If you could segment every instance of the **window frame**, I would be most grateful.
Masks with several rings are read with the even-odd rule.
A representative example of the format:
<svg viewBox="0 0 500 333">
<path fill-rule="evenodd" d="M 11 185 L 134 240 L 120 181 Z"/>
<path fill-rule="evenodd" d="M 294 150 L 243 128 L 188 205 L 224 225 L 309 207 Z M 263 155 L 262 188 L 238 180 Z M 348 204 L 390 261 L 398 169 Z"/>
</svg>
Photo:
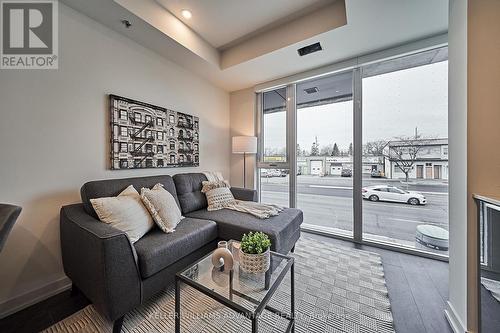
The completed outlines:
<svg viewBox="0 0 500 333">
<path fill-rule="evenodd" d="M 348 240 L 363 244 L 389 249 L 444 261 L 448 261 L 448 256 L 398 244 L 372 240 L 363 235 L 363 211 L 362 186 L 363 163 L 362 148 L 363 144 L 362 89 L 363 69 L 369 65 L 389 60 L 402 58 L 437 49 L 447 48 L 448 44 L 445 37 L 419 41 L 400 47 L 386 50 L 360 57 L 351 59 L 319 69 L 266 83 L 255 87 L 256 97 L 256 109 L 255 116 L 258 144 L 255 175 L 257 180 L 257 190 L 260 198 L 260 171 L 267 169 L 288 169 L 291 175 L 289 189 L 290 207 L 296 207 L 296 176 L 291 176 L 297 174 L 296 148 L 296 137 L 297 133 L 295 96 L 298 83 L 316 78 L 343 73 L 352 70 L 353 76 L 353 175 L 353 236 L 344 236 L 340 234 L 336 234 L 302 225 L 301 229 L 334 237 Z M 264 134 L 263 93 L 284 87 L 287 89 L 286 124 L 286 162 L 264 162 Z M 443 149 L 441 154 L 446 156 Z"/>
<path fill-rule="evenodd" d="M 129 131 L 127 126 L 120 126 L 120 136 L 124 137 L 128 137 Z M 125 130 L 126 134 L 123 134 Z"/>
<path fill-rule="evenodd" d="M 257 106 L 258 110 L 257 115 L 257 137 L 259 137 L 257 151 L 257 168 L 274 169 L 290 169 L 290 153 L 289 148 L 290 144 L 289 121 L 293 116 L 290 115 L 292 111 L 289 106 L 292 97 L 288 94 L 295 90 L 295 85 L 289 85 L 285 86 L 282 86 L 257 93 Z M 286 94 L 285 98 L 287 102 L 286 104 L 285 117 L 285 129 L 286 141 L 285 152 L 286 150 L 285 158 L 285 162 L 272 162 L 264 161 L 264 150 L 265 150 L 263 137 L 264 123 L 264 115 L 263 111 L 264 103 L 264 93 L 281 89 L 286 87 Z M 294 91 L 292 95 L 295 95 Z"/>
<path fill-rule="evenodd" d="M 128 116 L 128 111 L 124 109 L 120 109 L 119 112 L 120 110 L 120 114 L 119 118 L 122 120 L 127 120 Z"/>
</svg>

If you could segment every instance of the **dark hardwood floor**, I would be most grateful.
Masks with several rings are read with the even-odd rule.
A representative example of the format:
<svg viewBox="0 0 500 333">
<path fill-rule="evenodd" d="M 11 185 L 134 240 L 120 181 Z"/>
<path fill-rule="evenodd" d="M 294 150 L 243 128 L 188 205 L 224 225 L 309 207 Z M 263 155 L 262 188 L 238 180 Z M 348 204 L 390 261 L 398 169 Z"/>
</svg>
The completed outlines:
<svg viewBox="0 0 500 333">
<path fill-rule="evenodd" d="M 361 249 L 378 253 L 382 256 L 385 274 L 396 330 L 399 333 L 413 332 L 444 333 L 452 332 L 444 315 L 445 306 L 448 295 L 448 263 L 373 247 L 359 245 L 349 242 L 311 234 L 304 233 L 307 237 L 314 238 L 336 245 Z M 10 316 L 0 321 L 0 332 L 7 333 L 37 332 L 46 328 L 88 305 L 89 301 L 80 294 L 72 296 L 69 290 L 55 296 Z"/>
<path fill-rule="evenodd" d="M 38 332 L 65 318 L 90 304 L 87 298 L 80 293 L 76 295 L 71 295 L 71 291 L 67 290 L 48 299 L 27 308 L 1 320 L 0 321 L 0 333 L 25 333 Z"/>
</svg>

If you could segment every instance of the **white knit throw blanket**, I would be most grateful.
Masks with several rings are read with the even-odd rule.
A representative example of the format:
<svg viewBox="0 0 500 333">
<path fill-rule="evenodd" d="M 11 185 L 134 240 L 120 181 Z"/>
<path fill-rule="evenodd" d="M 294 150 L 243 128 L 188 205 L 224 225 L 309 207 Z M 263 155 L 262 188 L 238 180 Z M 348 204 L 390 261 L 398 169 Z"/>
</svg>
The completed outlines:
<svg viewBox="0 0 500 333">
<path fill-rule="evenodd" d="M 224 181 L 224 179 L 222 173 L 218 171 L 209 171 L 207 172 L 203 172 L 203 173 L 206 177 L 208 181 L 212 182 L 215 181 Z"/>
<path fill-rule="evenodd" d="M 227 205 L 225 208 L 233 210 L 250 214 L 257 217 L 261 219 L 266 219 L 275 216 L 279 215 L 279 213 L 283 211 L 283 207 L 278 206 L 273 204 L 267 204 L 259 203 L 248 201 L 235 200 L 235 202 Z M 223 177 L 221 172 L 203 172 L 206 177 L 208 181 L 224 181 Z"/>
<path fill-rule="evenodd" d="M 235 203 L 227 205 L 225 208 L 237 211 L 242 212 L 248 213 L 261 219 L 266 219 L 275 216 L 279 215 L 279 213 L 283 211 L 283 207 L 278 206 L 273 204 L 266 204 L 249 201 L 236 200 Z"/>
</svg>

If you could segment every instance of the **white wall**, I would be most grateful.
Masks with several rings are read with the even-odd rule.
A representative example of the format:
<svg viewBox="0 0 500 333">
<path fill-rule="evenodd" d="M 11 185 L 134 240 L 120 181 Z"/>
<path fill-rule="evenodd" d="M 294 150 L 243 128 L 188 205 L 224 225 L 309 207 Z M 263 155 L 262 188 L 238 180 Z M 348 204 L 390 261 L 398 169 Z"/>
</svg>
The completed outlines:
<svg viewBox="0 0 500 333">
<path fill-rule="evenodd" d="M 60 38 L 59 70 L 0 70 L 0 201 L 22 205 L 23 211 L 0 257 L 0 315 L 24 302 L 32 301 L 35 296 L 45 297 L 44 293 L 67 285 L 61 264 L 59 233 L 59 209 L 63 205 L 80 201 L 79 188 L 85 181 L 99 179 L 208 170 L 220 170 L 229 178 L 230 148 L 229 125 L 229 94 L 117 33 L 59 3 Z M 199 116 L 200 120 L 200 168 L 123 171 L 107 171 L 109 148 L 109 124 L 107 96 L 110 93 L 132 98 Z"/>
<path fill-rule="evenodd" d="M 256 95 L 253 89 L 251 88 L 230 93 L 230 116 L 231 136 L 252 136 L 256 135 L 255 121 L 256 101 Z M 230 182 L 235 186 L 239 186 L 243 187 L 243 155 L 239 154 L 232 154 L 231 159 L 231 175 Z M 256 170 L 256 155 L 249 155 L 246 159 L 246 188 L 255 188 L 256 184 L 255 174 Z"/>
<path fill-rule="evenodd" d="M 450 0 L 449 5 L 450 9 L 449 26 L 449 110 L 449 210 L 449 231 L 450 235 L 449 254 L 449 299 L 446 313 L 456 332 L 464 332 L 467 326 L 467 214 L 467 0 Z"/>
</svg>

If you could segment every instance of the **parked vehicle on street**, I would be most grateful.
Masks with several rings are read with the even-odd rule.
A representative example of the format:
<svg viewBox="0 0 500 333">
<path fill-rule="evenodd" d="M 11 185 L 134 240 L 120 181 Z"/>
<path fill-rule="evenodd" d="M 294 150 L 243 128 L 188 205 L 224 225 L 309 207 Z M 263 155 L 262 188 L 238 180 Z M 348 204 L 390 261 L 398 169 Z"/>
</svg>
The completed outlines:
<svg viewBox="0 0 500 333">
<path fill-rule="evenodd" d="M 376 178 L 380 178 L 384 176 L 384 173 L 380 170 L 372 170 L 371 173 L 371 177 Z"/>
<path fill-rule="evenodd" d="M 427 202 L 426 197 L 421 193 L 412 191 L 408 191 L 398 188 L 394 186 L 386 185 L 375 185 L 362 188 L 362 193 L 363 199 L 369 200 L 373 202 L 382 201 L 396 202 L 407 203 L 411 205 L 425 205 Z"/>
<path fill-rule="evenodd" d="M 277 169 L 261 169 L 261 177 L 263 178 L 280 177 L 284 177 L 287 175 L 282 175 L 282 171 L 281 171 Z"/>
<path fill-rule="evenodd" d="M 269 173 L 271 177 L 281 177 L 282 175 L 282 174 L 281 170 L 276 169 L 272 169 L 268 171 L 270 172 Z"/>
<path fill-rule="evenodd" d="M 285 177 L 289 175 L 289 170 L 287 169 L 282 169 L 284 170 L 279 170 L 280 174 L 280 177 Z"/>
<path fill-rule="evenodd" d="M 341 177 L 352 177 L 352 171 L 353 170 L 349 169 L 346 168 L 341 170 Z"/>
</svg>

